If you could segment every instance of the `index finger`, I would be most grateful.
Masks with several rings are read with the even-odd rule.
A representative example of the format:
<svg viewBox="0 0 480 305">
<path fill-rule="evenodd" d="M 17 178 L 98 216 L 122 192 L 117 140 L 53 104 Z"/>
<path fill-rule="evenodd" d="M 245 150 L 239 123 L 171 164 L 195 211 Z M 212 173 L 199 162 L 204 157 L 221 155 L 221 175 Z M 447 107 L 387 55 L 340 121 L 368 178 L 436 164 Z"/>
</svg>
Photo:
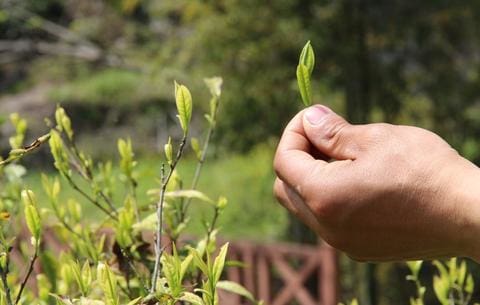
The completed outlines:
<svg viewBox="0 0 480 305">
<path fill-rule="evenodd" d="M 327 162 L 323 160 L 318 160 L 313 157 L 311 153 L 312 147 L 304 132 L 302 119 L 304 111 L 300 111 L 289 123 L 285 129 L 278 145 L 274 160 L 274 168 L 277 175 L 282 181 L 295 189 L 302 185 L 309 173 L 316 170 L 316 168 L 325 166 Z"/>
</svg>

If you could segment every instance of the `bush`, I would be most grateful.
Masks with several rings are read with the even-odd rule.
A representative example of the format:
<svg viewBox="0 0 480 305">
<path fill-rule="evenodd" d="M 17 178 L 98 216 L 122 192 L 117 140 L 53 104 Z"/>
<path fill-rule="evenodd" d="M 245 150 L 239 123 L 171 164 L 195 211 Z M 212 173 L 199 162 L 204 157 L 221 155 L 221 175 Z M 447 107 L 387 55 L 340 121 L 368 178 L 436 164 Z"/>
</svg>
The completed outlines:
<svg viewBox="0 0 480 305">
<path fill-rule="evenodd" d="M 206 79 L 211 95 L 210 109 L 206 116 L 208 123 L 207 136 L 203 142 L 191 138 L 191 146 L 198 160 L 197 169 L 189 188 L 183 188 L 186 183 L 176 170 L 186 148 L 193 101 L 186 86 L 175 84 L 175 94 L 179 121 L 184 134 L 179 141 L 169 140 L 165 145 L 165 160 L 160 168 L 159 189 L 150 190 L 151 200 L 147 205 L 140 205 L 137 199 L 138 179 L 137 165 L 131 141 L 127 139 L 118 139 L 122 187 L 112 183 L 112 162 L 96 163 L 77 146 L 74 131 L 69 117 L 63 108 L 58 106 L 50 132 L 27 146 L 22 146 L 27 122 L 16 115 L 10 117 L 17 131 L 10 141 L 12 149 L 7 158 L 0 162 L 2 188 L 0 192 L 0 220 L 2 224 L 0 234 L 0 305 L 27 304 L 104 304 L 108 305 L 129 304 L 174 304 L 180 302 L 198 305 L 218 304 L 218 288 L 237 293 L 257 303 L 250 293 L 236 283 L 220 280 L 226 261 L 228 243 L 216 250 L 217 221 L 227 204 L 225 196 L 213 199 L 196 189 L 211 136 L 217 121 L 217 112 L 221 91 L 221 78 Z M 19 164 L 22 157 L 48 141 L 59 177 L 42 176 L 42 182 L 50 207 L 42 208 L 34 192 L 23 188 L 22 180 L 27 170 Z M 204 223 L 204 236 L 192 242 L 182 242 L 181 236 L 190 223 L 190 205 L 194 201 L 212 210 L 212 219 Z M 43 247 L 43 241 L 52 230 L 66 249 L 58 253 Z M 81 201 L 75 198 L 61 199 L 60 177 L 80 195 Z M 37 293 L 32 289 L 25 289 L 37 261 L 41 263 L 42 271 L 36 274 Z M 85 204 L 94 206 L 101 215 L 99 223 L 85 217 L 83 211 Z M 25 272 L 21 266 L 11 264 L 14 252 L 29 259 Z M 15 240 L 14 236 L 19 236 L 24 221 L 30 235 L 30 245 L 24 240 Z M 146 238 L 148 231 L 153 238 Z M 113 199 L 121 198 L 120 203 Z"/>
</svg>

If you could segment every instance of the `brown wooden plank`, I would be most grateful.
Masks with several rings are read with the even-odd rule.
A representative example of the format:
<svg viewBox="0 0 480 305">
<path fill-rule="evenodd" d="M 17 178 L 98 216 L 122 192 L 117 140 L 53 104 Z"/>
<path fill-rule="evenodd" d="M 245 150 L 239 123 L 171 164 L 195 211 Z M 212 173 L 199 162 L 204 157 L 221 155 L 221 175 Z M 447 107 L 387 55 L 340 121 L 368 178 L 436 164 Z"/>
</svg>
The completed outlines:
<svg viewBox="0 0 480 305">
<path fill-rule="evenodd" d="M 242 283 L 241 278 L 241 274 L 239 268 L 240 267 L 230 267 L 228 268 L 227 269 L 227 278 L 229 281 L 233 281 L 238 283 Z M 228 294 L 228 299 L 229 303 L 227 304 L 238 305 L 236 304 L 241 304 L 241 297 L 235 294 L 229 293 Z M 233 260 L 239 260 L 239 255 L 238 257 L 237 249 L 234 247 L 229 248 L 228 259 Z"/>
<path fill-rule="evenodd" d="M 284 288 L 278 295 L 272 304 L 275 305 L 286 305 L 295 295 L 295 299 L 302 305 L 318 305 L 317 303 L 303 285 L 303 283 L 318 265 L 316 256 L 309 258 L 298 274 L 285 262 L 283 258 L 277 254 L 273 256 L 273 263 L 280 273 L 283 281 L 286 284 Z"/>
<path fill-rule="evenodd" d="M 338 300 L 338 263 L 337 261 L 338 257 L 336 252 L 332 247 L 326 246 L 320 249 L 321 255 L 318 256 L 321 260 L 321 266 L 319 274 L 319 290 L 321 302 L 322 305 L 336 305 Z"/>
<path fill-rule="evenodd" d="M 270 294 L 270 272 L 269 265 L 267 259 L 268 252 L 261 248 L 258 251 L 257 263 L 258 279 L 258 298 L 264 301 L 265 304 L 270 304 L 271 299 Z"/>
<path fill-rule="evenodd" d="M 256 269 L 254 258 L 254 250 L 255 250 L 254 246 L 245 244 L 242 247 L 242 259 L 243 261 L 246 265 L 244 269 L 243 268 L 244 280 L 244 286 L 251 292 L 255 295 L 256 294 L 255 287 L 255 274 L 254 272 Z"/>
</svg>

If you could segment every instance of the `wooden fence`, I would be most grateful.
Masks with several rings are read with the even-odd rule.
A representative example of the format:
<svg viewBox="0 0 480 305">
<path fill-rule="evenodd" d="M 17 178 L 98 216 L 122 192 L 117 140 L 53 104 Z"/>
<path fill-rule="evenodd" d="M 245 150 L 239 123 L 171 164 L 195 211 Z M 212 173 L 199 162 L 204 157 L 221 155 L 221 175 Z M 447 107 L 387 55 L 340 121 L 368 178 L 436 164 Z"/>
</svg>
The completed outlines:
<svg viewBox="0 0 480 305">
<path fill-rule="evenodd" d="M 240 283 L 253 293 L 257 299 L 263 300 L 265 305 L 337 305 L 338 279 L 337 255 L 334 249 L 326 245 L 310 245 L 286 243 L 260 243 L 245 241 L 230 242 L 228 259 L 242 262 L 243 266 L 233 267 L 228 267 L 224 276 L 228 280 Z M 57 239 L 52 231 L 48 230 L 43 236 L 44 247 L 58 251 L 68 248 Z M 244 305 L 249 304 L 246 300 L 234 294 L 223 292 L 220 296 L 220 305 Z M 24 259 L 14 246 L 12 254 L 12 263 L 25 265 Z M 28 287 L 35 290 L 35 276 L 31 276 Z M 36 266 L 36 271 L 40 271 L 42 266 Z"/>
<path fill-rule="evenodd" d="M 338 280 L 337 255 L 333 249 L 325 245 L 318 246 L 280 243 L 263 244 L 242 241 L 231 243 L 229 249 L 229 258 L 243 262 L 245 267 L 228 267 L 226 277 L 230 280 L 241 283 L 259 299 L 263 300 L 266 305 L 285 305 L 289 304 L 308 305 L 337 305 L 337 287 Z M 221 294 L 221 304 L 236 305 L 245 304 L 241 298 L 232 294 Z"/>
</svg>

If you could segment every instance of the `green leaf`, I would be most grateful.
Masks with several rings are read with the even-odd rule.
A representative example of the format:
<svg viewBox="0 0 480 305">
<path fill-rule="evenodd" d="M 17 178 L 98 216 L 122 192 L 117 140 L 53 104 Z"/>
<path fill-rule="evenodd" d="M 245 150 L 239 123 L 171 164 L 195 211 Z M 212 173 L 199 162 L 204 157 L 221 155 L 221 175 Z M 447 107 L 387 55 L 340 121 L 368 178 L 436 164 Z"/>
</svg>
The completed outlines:
<svg viewBox="0 0 480 305">
<path fill-rule="evenodd" d="M 74 135 L 73 131 L 71 127 L 71 121 L 70 119 L 63 108 L 59 106 L 58 105 L 55 113 L 55 117 L 57 125 L 57 129 L 60 131 L 64 131 L 69 139 L 72 140 Z"/>
<path fill-rule="evenodd" d="M 308 69 L 304 64 L 300 64 L 297 66 L 297 70 L 296 72 L 298 85 L 302 99 L 303 102 L 305 106 L 309 106 L 312 105 L 310 77 Z"/>
<path fill-rule="evenodd" d="M 62 139 L 59 134 L 56 130 L 51 130 L 50 135 L 49 144 L 52 155 L 54 159 L 54 166 L 63 174 L 67 175 L 69 170 L 68 156 L 63 145 Z"/>
<path fill-rule="evenodd" d="M 450 282 L 452 285 L 457 279 L 457 259 L 458 258 L 454 257 L 450 259 L 448 263 L 449 270 L 449 274 Z"/>
<path fill-rule="evenodd" d="M 197 159 L 200 160 L 201 160 L 201 156 L 202 152 L 201 151 L 199 142 L 197 138 L 193 137 L 191 139 L 191 144 L 192 150 L 193 150 L 195 154 Z"/>
<path fill-rule="evenodd" d="M 164 146 L 164 150 L 166 159 L 169 165 L 171 165 L 173 161 L 173 149 L 171 137 L 170 138 L 169 136 L 168 141 Z"/>
<path fill-rule="evenodd" d="M 423 261 L 419 260 L 415 261 L 407 261 L 406 263 L 408 267 L 409 268 L 412 275 L 415 279 L 419 277 L 418 276 L 420 270 L 422 266 Z"/>
<path fill-rule="evenodd" d="M 199 191 L 195 190 L 176 190 L 178 191 L 166 192 L 164 197 L 169 198 L 180 198 L 197 199 L 207 203 L 214 204 L 215 204 L 214 201 L 207 196 L 203 193 Z"/>
<path fill-rule="evenodd" d="M 68 299 L 60 296 L 56 294 L 50 293 L 49 295 L 53 297 L 57 302 L 57 304 L 68 305 L 74 305 L 74 303 Z"/>
<path fill-rule="evenodd" d="M 119 297 L 117 293 L 117 284 L 115 276 L 111 271 L 108 265 L 103 263 L 99 263 L 97 271 L 98 277 L 100 280 L 101 286 L 103 290 L 105 299 L 105 303 L 108 305 L 119 305 Z"/>
<path fill-rule="evenodd" d="M 442 305 L 448 305 L 449 303 L 448 296 L 450 288 L 449 283 L 449 281 L 447 277 L 443 277 L 435 276 L 434 275 L 433 282 L 434 291 L 438 299 Z"/>
<path fill-rule="evenodd" d="M 213 97 L 220 97 L 221 93 L 221 89 L 223 81 L 224 80 L 220 77 L 212 77 L 210 78 L 205 78 L 204 81 L 210 92 Z"/>
<path fill-rule="evenodd" d="M 182 280 L 190 264 L 193 259 L 193 255 L 191 253 L 181 262 L 180 271 L 180 277 Z"/>
<path fill-rule="evenodd" d="M 132 227 L 135 233 L 136 233 L 147 230 L 154 230 L 156 229 L 157 221 L 157 216 L 156 212 L 151 214 L 150 214 L 144 218 L 144 219 L 137 223 L 135 223 Z"/>
<path fill-rule="evenodd" d="M 227 242 L 226 244 L 222 246 L 219 253 L 215 259 L 213 267 L 213 277 L 214 283 L 218 282 L 223 271 L 226 257 L 228 249 L 229 244 Z"/>
<path fill-rule="evenodd" d="M 39 215 L 37 210 L 35 206 L 35 198 L 33 192 L 30 190 L 23 190 L 21 193 L 22 200 L 25 206 L 24 210 L 27 226 L 29 230 L 38 245 L 41 228 L 41 224 Z"/>
<path fill-rule="evenodd" d="M 315 64 L 315 57 L 313 49 L 310 41 L 307 41 L 307 42 L 303 48 L 299 59 L 299 64 L 302 64 L 307 67 L 309 74 L 310 75 L 311 75 Z"/>
<path fill-rule="evenodd" d="M 137 297 L 136 299 L 130 301 L 125 305 L 135 305 L 143 298 L 141 297 Z"/>
<path fill-rule="evenodd" d="M 350 303 L 350 305 L 358 305 L 358 300 L 356 298 L 352 299 L 352 301 Z"/>
<path fill-rule="evenodd" d="M 467 272 L 467 268 L 466 263 L 463 259 L 458 270 L 458 283 L 460 286 L 461 288 L 464 285 Z"/>
<path fill-rule="evenodd" d="M 177 300 L 187 302 L 194 305 L 204 305 L 204 303 L 202 299 L 198 296 L 196 294 L 189 292 L 184 292 L 183 295 Z"/>
<path fill-rule="evenodd" d="M 89 292 L 87 291 L 88 287 L 85 284 L 83 280 L 82 273 L 78 261 L 72 261 L 70 264 L 72 273 L 73 273 L 75 279 L 82 295 L 85 296 Z"/>
<path fill-rule="evenodd" d="M 184 133 L 184 135 L 187 134 L 189 125 L 191 119 L 192 111 L 192 98 L 190 92 L 188 88 L 175 82 L 175 96 L 178 115 L 181 127 Z"/>
<path fill-rule="evenodd" d="M 464 288 L 466 293 L 467 292 L 468 294 L 472 294 L 474 289 L 474 283 L 473 276 L 470 274 L 469 274 L 466 279 L 465 288 Z"/>
<path fill-rule="evenodd" d="M 216 288 L 219 288 L 226 291 L 231 292 L 244 297 L 253 302 L 253 303 L 257 303 L 257 302 L 254 297 L 246 288 L 239 284 L 235 282 L 231 281 L 219 281 L 216 286 Z"/>
<path fill-rule="evenodd" d="M 441 277 L 444 278 L 449 278 L 449 273 L 445 267 L 440 261 L 436 260 L 431 263 L 437 268 L 439 272 Z"/>
<path fill-rule="evenodd" d="M 131 179 L 133 178 L 133 174 L 134 168 L 136 165 L 136 163 L 134 159 L 134 154 L 131 141 L 130 139 L 125 140 L 123 139 L 118 139 L 117 145 L 119 154 L 121 158 L 120 163 L 120 167 L 122 171 L 122 172 L 127 178 Z"/>
<path fill-rule="evenodd" d="M 92 273 L 90 265 L 88 261 L 85 261 L 82 267 L 81 274 L 82 281 L 87 289 L 86 292 L 88 295 L 88 292 L 91 286 L 92 280 Z"/>
<path fill-rule="evenodd" d="M 193 256 L 193 261 L 196 266 L 201 270 L 203 274 L 208 275 L 208 268 L 206 264 L 201 257 L 201 256 L 197 250 L 191 247 L 188 247 L 189 250 L 191 255 Z"/>
</svg>

